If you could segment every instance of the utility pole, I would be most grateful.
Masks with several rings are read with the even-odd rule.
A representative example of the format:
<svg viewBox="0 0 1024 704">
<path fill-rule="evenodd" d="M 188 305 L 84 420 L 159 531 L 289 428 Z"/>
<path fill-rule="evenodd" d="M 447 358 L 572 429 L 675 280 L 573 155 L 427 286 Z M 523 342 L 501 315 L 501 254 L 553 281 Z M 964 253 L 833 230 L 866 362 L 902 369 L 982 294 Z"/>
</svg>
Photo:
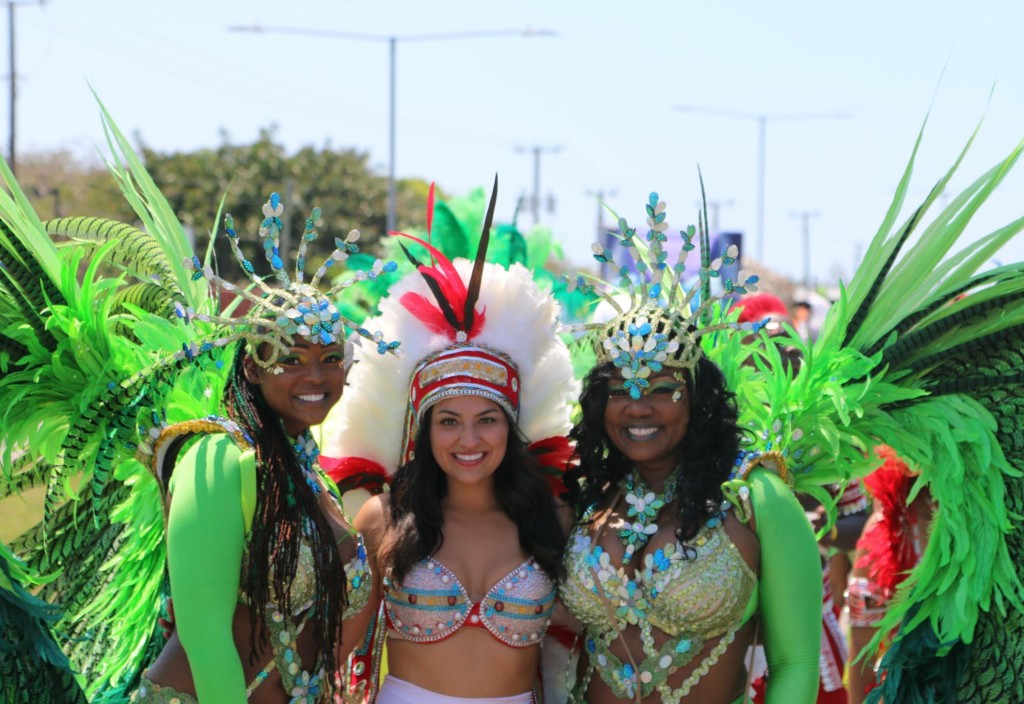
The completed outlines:
<svg viewBox="0 0 1024 704">
<path fill-rule="evenodd" d="M 15 29 L 15 3 L 9 0 L 7 4 L 8 12 L 9 66 L 10 71 L 9 80 L 9 121 L 10 129 L 9 136 L 8 159 L 11 172 L 16 176 L 16 155 L 15 151 L 16 135 L 16 112 L 15 108 L 16 100 Z"/>
<path fill-rule="evenodd" d="M 765 245 L 765 214 L 766 144 L 766 128 L 768 122 L 828 119 L 845 119 L 851 116 L 847 112 L 788 114 L 758 114 L 689 105 L 675 106 L 678 111 L 716 115 L 729 118 L 756 121 L 758 128 L 757 193 L 757 250 L 756 257 L 759 262 L 763 262 Z"/>
<path fill-rule="evenodd" d="M 810 270 L 810 242 L 809 219 L 820 215 L 819 211 L 799 211 L 790 213 L 790 217 L 800 219 L 802 223 L 803 263 L 803 286 L 809 290 L 811 281 Z"/>
<path fill-rule="evenodd" d="M 532 153 L 534 161 L 533 195 L 532 196 L 531 207 L 533 215 L 534 225 L 539 225 L 540 197 L 540 158 L 542 153 L 554 154 L 561 151 L 559 146 L 545 148 L 539 145 L 536 145 L 530 149 L 519 147 L 516 148 L 517 153 Z"/>
<path fill-rule="evenodd" d="M 604 206 L 606 199 L 617 195 L 617 191 L 613 189 L 608 191 L 601 189 L 594 191 L 587 190 L 586 194 L 595 198 L 597 208 L 596 221 L 596 239 L 594 240 L 612 251 L 614 237 L 608 231 L 603 224 Z M 608 262 L 600 263 L 600 273 L 602 278 L 606 279 L 610 279 L 610 265 Z"/>
<path fill-rule="evenodd" d="M 15 6 L 22 4 L 43 4 L 43 0 L 38 0 L 38 3 L 17 2 L 13 0 L 6 0 L 8 15 L 9 71 L 9 132 L 8 161 L 11 172 L 16 176 L 16 99 L 17 93 L 16 82 L 17 78 L 16 69 L 15 30 Z"/>
<path fill-rule="evenodd" d="M 596 230 L 599 242 L 604 236 L 603 214 L 604 216 L 604 204 L 607 198 L 613 197 L 617 195 L 617 190 L 611 190 L 607 191 L 599 189 L 595 191 L 587 190 L 586 195 L 594 197 L 597 205 Z"/>
<path fill-rule="evenodd" d="M 460 32 L 456 31 L 424 34 L 398 35 L 382 35 L 330 30 L 314 27 L 306 28 L 275 26 L 253 25 L 236 25 L 228 28 L 231 32 L 274 33 L 380 43 L 388 44 L 388 197 L 386 221 L 386 232 L 396 230 L 397 189 L 396 184 L 396 78 L 397 47 L 399 43 L 446 41 L 461 39 L 479 39 L 509 36 L 531 37 L 556 36 L 554 31 L 528 28 L 522 29 L 504 29 Z"/>
</svg>

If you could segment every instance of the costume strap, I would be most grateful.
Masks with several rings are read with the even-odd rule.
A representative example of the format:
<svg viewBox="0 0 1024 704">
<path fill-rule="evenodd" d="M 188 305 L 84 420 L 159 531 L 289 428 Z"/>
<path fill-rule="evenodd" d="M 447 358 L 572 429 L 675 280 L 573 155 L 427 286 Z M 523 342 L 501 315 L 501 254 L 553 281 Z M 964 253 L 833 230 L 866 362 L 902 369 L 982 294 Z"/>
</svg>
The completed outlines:
<svg viewBox="0 0 1024 704">
<path fill-rule="evenodd" d="M 212 416 L 202 419 L 196 419 L 177 423 L 164 427 L 153 443 L 149 467 L 160 486 L 164 505 L 165 520 L 169 509 L 168 490 L 175 461 L 189 439 L 201 434 L 226 433 L 230 435 L 241 451 L 239 458 L 239 465 L 241 481 L 241 497 L 243 516 L 247 533 L 251 529 L 256 507 L 256 457 L 253 442 L 237 423 L 225 418 Z"/>
</svg>

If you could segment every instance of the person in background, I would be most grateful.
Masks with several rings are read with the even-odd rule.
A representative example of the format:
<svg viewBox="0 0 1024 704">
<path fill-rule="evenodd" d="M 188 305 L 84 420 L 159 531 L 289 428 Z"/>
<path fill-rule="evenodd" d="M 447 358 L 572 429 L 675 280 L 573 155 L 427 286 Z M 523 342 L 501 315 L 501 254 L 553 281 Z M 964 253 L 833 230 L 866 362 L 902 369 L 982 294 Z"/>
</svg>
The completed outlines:
<svg viewBox="0 0 1024 704">
<path fill-rule="evenodd" d="M 853 479 L 844 487 L 832 486 L 828 488 L 836 502 L 837 516 L 829 531 L 822 535 L 818 542 L 821 564 L 822 596 L 822 633 L 819 665 L 820 679 L 816 704 L 846 704 L 847 696 L 843 680 L 849 654 L 839 622 L 847 576 L 851 566 L 850 556 L 866 520 L 868 503 L 859 480 Z M 761 323 L 768 330 L 770 339 L 778 343 L 784 358 L 795 372 L 799 369 L 800 359 L 798 348 L 785 344 L 784 338 L 793 328 L 789 311 L 781 299 L 771 294 L 760 292 L 743 297 L 733 305 L 732 311 L 739 310 L 738 323 Z M 827 509 L 811 496 L 799 495 L 798 499 L 816 532 L 820 532 L 827 522 Z M 764 701 L 764 679 L 760 676 L 755 680 L 756 702 Z"/>
<path fill-rule="evenodd" d="M 814 338 L 813 332 L 811 328 L 811 321 L 813 310 L 810 302 L 799 300 L 792 303 L 792 324 L 794 329 L 800 338 L 808 342 L 812 342 Z"/>
<path fill-rule="evenodd" d="M 851 660 L 847 686 L 850 704 L 862 704 L 877 683 L 875 666 L 882 653 L 862 653 L 874 637 L 898 586 L 920 559 L 927 544 L 929 526 L 936 508 L 928 487 L 923 487 L 910 499 L 918 475 L 890 448 L 883 445 L 874 450 L 884 461 L 880 467 L 865 478 L 864 483 L 873 498 L 873 510 L 856 545 L 853 567 L 849 577 L 844 608 L 849 626 Z"/>
</svg>

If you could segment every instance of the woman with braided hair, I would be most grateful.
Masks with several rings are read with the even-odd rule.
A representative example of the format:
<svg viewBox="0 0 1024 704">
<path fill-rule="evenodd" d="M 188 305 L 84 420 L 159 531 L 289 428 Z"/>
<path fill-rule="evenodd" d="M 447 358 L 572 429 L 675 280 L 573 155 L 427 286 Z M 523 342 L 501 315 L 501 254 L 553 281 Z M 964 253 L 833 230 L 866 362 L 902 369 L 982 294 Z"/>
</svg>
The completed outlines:
<svg viewBox="0 0 1024 704">
<path fill-rule="evenodd" d="M 174 607 L 174 630 L 159 657 L 146 672 L 133 700 L 140 702 L 327 702 L 339 688 L 335 675 L 365 627 L 371 580 L 361 539 L 344 516 L 335 486 L 319 471 L 317 445 L 310 432 L 339 400 L 345 381 L 344 322 L 326 294 L 315 287 L 322 273 L 305 285 L 300 274 L 281 288 L 265 286 L 266 298 L 251 301 L 259 312 L 248 320 L 232 359 L 222 405 L 226 417 L 178 423 L 164 430 L 153 446 L 153 465 L 165 496 L 169 579 Z M 273 198 L 263 230 L 274 227 L 280 208 Z M 225 284 L 207 270 L 203 275 L 225 288 Z M 228 234 L 238 255 L 236 238 L 229 222 Z"/>
<path fill-rule="evenodd" d="M 369 583 L 361 542 L 347 522 L 330 487 L 315 468 L 316 450 L 308 426 L 319 423 L 340 395 L 345 378 L 342 344 L 312 344 L 299 339 L 270 369 L 261 368 L 242 344 L 235 355 L 223 404 L 229 420 L 187 422 L 164 433 L 163 442 L 175 444 L 161 456 L 168 490 L 168 563 L 175 610 L 175 629 L 160 656 L 148 669 L 136 701 L 201 701 L 317 702 L 333 688 L 325 673 L 335 671 L 353 642 L 363 625 L 342 620 L 361 616 Z"/>
</svg>

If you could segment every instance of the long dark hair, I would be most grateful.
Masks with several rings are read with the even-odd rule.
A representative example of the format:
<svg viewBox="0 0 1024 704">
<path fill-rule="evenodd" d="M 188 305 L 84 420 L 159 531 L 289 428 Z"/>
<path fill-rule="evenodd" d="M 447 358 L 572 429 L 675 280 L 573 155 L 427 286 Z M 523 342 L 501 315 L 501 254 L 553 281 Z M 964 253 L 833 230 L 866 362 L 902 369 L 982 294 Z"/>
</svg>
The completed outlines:
<svg viewBox="0 0 1024 704">
<path fill-rule="evenodd" d="M 721 484 L 727 480 L 738 455 L 741 435 L 733 393 L 726 389 L 724 375 L 713 362 L 701 356 L 693 373 L 687 370 L 684 374 L 691 406 L 687 430 L 681 442 L 681 452 L 684 462 L 675 497 L 680 523 L 676 537 L 683 543 L 693 538 L 708 519 L 718 511 L 723 499 Z M 617 371 L 612 363 L 596 366 L 587 377 L 581 397 L 581 417 L 570 433 L 570 439 L 575 441 L 578 464 L 569 468 L 566 473 L 567 500 L 579 520 L 589 509 L 610 499 L 619 482 L 632 467 L 632 463 L 610 440 L 605 430 L 605 409 L 607 404 L 609 381 Z"/>
<path fill-rule="evenodd" d="M 225 412 L 254 439 L 257 464 L 257 504 L 248 545 L 248 559 L 243 566 L 241 586 L 248 598 L 252 639 L 251 661 L 255 660 L 258 645 L 266 645 L 265 613 L 268 602 L 273 601 L 284 613 L 292 613 L 291 584 L 295 576 L 300 545 L 305 539 L 310 541 L 314 559 L 315 593 L 311 619 L 315 642 L 320 644 L 320 657 L 328 673 L 338 669 L 335 653 L 341 627 L 343 607 L 347 605 L 346 580 L 332 530 L 322 512 L 316 495 L 306 481 L 300 464 L 280 418 L 268 406 L 259 387 L 245 378 L 243 361 L 248 351 L 242 343 L 236 352 L 224 397 Z"/>
<path fill-rule="evenodd" d="M 442 499 L 447 495 L 447 477 L 434 459 L 429 436 L 433 407 L 424 416 L 415 440 L 413 459 L 398 469 L 392 480 L 389 521 L 381 546 L 379 564 L 386 565 L 393 579 L 400 581 L 416 563 L 436 553 L 443 543 L 443 518 Z M 499 506 L 517 526 L 520 545 L 553 580 L 560 581 L 564 575 L 562 556 L 566 538 L 557 517 L 555 502 L 548 483 L 514 422 L 509 418 L 509 432 L 505 455 L 494 476 L 494 489 Z"/>
</svg>

